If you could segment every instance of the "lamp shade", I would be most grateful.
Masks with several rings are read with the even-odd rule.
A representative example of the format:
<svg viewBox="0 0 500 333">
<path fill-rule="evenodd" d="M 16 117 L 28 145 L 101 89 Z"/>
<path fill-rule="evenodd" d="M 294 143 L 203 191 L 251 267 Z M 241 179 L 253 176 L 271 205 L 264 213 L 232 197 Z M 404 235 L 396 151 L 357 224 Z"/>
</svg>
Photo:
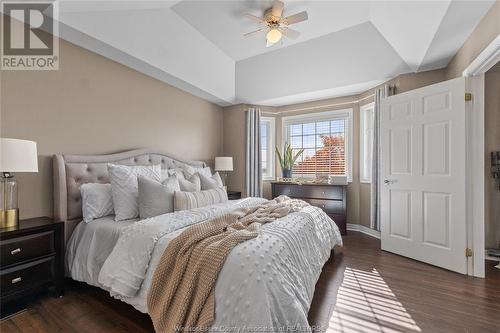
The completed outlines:
<svg viewBox="0 0 500 333">
<path fill-rule="evenodd" d="M 216 157 L 215 160 L 215 171 L 233 171 L 233 158 L 231 157 Z"/>
<path fill-rule="evenodd" d="M 6 138 L 0 138 L 0 172 L 38 172 L 37 151 L 36 142 L 32 141 Z"/>
</svg>

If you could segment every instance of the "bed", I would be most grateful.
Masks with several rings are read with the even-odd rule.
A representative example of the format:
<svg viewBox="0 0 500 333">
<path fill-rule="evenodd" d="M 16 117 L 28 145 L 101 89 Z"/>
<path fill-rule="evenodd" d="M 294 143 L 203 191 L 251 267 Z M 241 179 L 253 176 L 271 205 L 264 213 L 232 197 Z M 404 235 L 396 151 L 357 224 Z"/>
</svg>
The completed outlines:
<svg viewBox="0 0 500 333">
<path fill-rule="evenodd" d="M 66 274 L 73 279 L 110 291 L 110 295 L 132 305 L 139 311 L 147 313 L 147 296 L 155 268 L 169 242 L 190 226 L 241 207 L 250 207 L 267 202 L 261 198 L 247 198 L 181 212 L 169 213 L 143 220 L 114 221 L 113 216 L 104 217 L 88 223 L 81 222 L 81 200 L 79 186 L 88 182 L 108 183 L 107 163 L 130 165 L 160 164 L 163 169 L 179 167 L 183 164 L 198 167 L 207 166 L 202 162 L 180 160 L 158 150 L 134 150 L 116 154 L 104 155 L 55 155 L 53 163 L 54 171 L 54 204 L 56 218 L 65 222 L 66 244 Z M 334 246 L 343 245 L 339 230 L 333 221 L 319 208 L 308 206 L 262 227 L 257 237 L 237 245 L 229 254 L 219 275 L 215 287 L 215 320 L 213 324 L 214 331 L 229 327 L 272 332 L 284 330 L 288 327 L 308 331 L 307 315 L 314 292 L 314 288 L 324 264 L 328 259 Z"/>
</svg>

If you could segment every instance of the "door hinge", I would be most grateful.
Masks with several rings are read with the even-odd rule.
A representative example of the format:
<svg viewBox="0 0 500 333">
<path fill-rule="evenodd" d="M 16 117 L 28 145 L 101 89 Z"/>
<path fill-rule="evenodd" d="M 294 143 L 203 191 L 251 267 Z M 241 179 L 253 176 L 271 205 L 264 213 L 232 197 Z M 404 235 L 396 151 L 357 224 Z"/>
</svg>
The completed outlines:
<svg viewBox="0 0 500 333">
<path fill-rule="evenodd" d="M 469 248 L 466 248 L 465 251 L 465 256 L 468 257 L 472 257 L 473 255 L 473 250 Z"/>
<path fill-rule="evenodd" d="M 471 101 L 472 99 L 472 94 L 470 93 L 465 93 L 465 101 Z"/>
</svg>

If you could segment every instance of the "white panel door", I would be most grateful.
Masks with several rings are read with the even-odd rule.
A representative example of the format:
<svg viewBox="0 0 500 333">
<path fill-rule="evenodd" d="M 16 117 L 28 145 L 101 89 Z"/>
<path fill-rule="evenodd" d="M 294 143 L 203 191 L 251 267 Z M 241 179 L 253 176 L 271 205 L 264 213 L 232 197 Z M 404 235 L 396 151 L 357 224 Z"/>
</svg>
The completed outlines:
<svg viewBox="0 0 500 333">
<path fill-rule="evenodd" d="M 467 261 L 465 256 L 466 240 L 466 139 L 465 116 L 465 78 L 459 78 L 393 96 L 383 99 L 381 103 L 381 237 L 382 249 L 461 273 L 466 273 Z"/>
</svg>

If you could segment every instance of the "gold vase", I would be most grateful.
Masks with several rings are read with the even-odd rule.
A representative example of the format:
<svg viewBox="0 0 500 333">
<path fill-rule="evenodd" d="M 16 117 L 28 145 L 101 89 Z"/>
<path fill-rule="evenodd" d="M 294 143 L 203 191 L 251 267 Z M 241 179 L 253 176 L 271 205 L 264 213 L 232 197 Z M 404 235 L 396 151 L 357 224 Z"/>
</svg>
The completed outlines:
<svg viewBox="0 0 500 333">
<path fill-rule="evenodd" d="M 14 209 L 4 210 L 0 210 L 0 228 L 6 228 L 15 227 L 17 226 L 19 222 L 19 217 L 18 219 L 19 214 L 19 210 L 20 209 L 16 208 Z"/>
</svg>

